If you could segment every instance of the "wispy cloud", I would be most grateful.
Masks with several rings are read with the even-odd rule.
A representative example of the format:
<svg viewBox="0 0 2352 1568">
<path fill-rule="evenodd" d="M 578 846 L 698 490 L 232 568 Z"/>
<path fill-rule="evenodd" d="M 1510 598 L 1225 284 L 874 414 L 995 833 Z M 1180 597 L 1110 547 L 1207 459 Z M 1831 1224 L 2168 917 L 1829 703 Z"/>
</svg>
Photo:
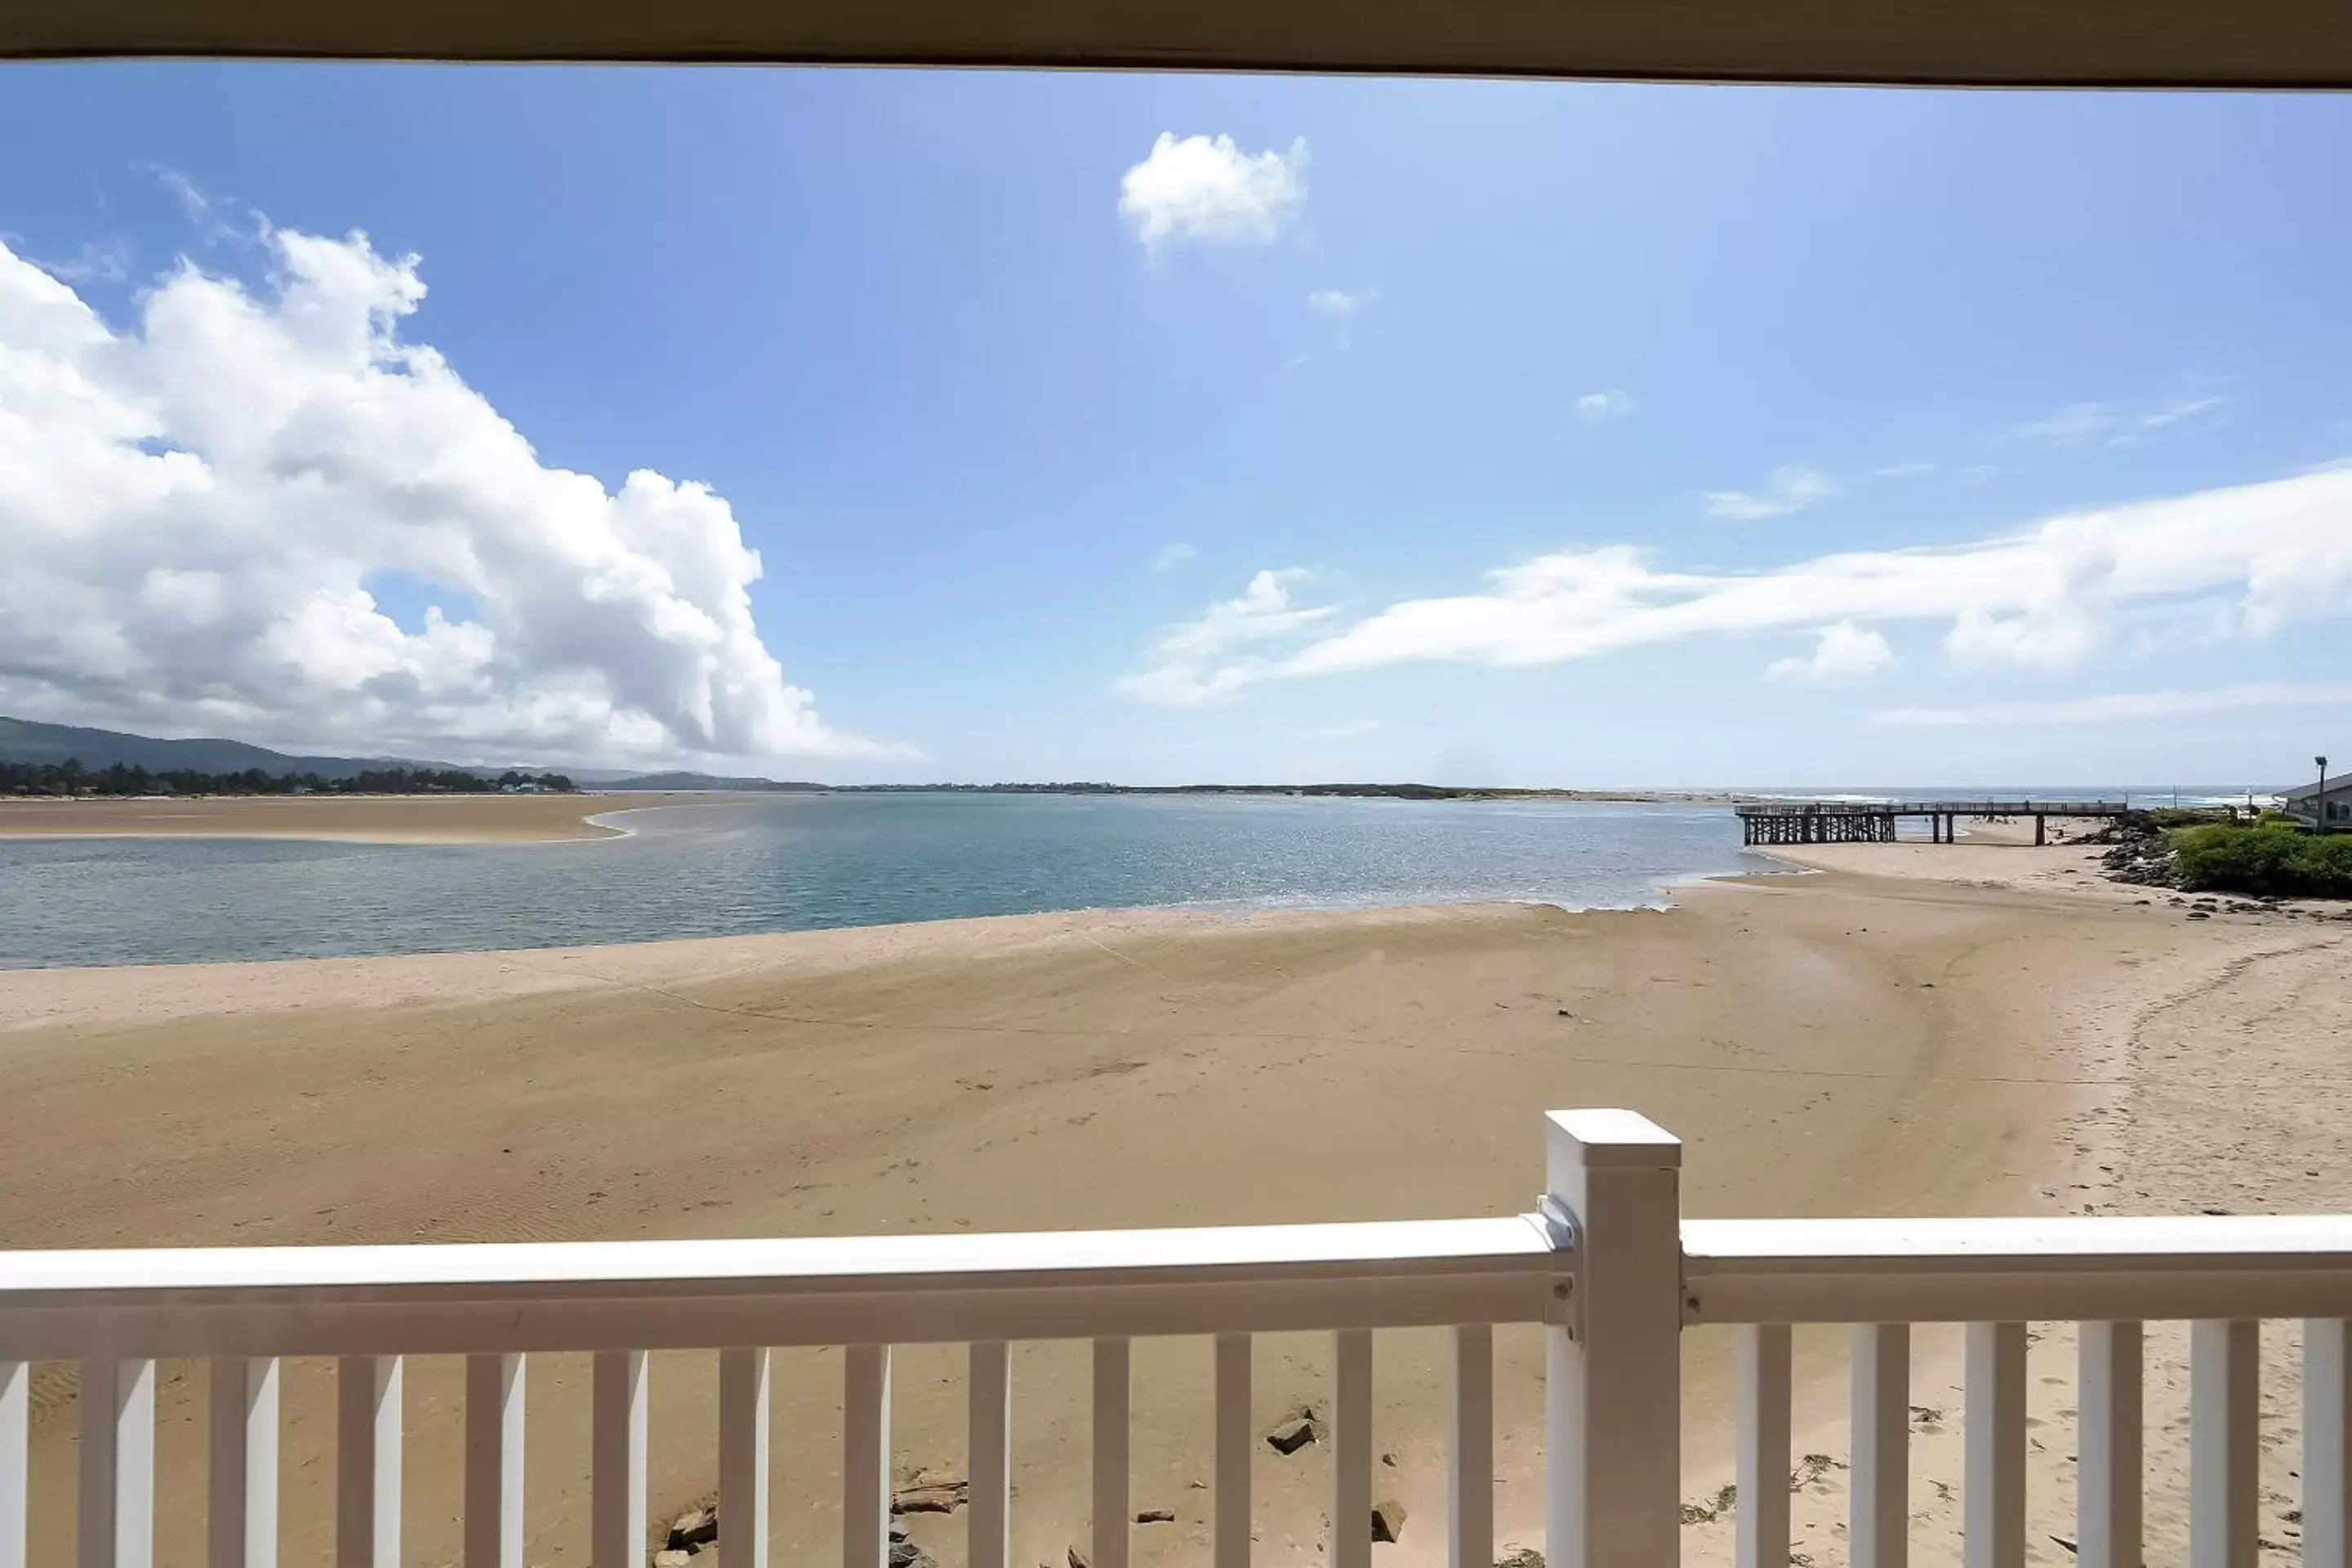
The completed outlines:
<svg viewBox="0 0 2352 1568">
<path fill-rule="evenodd" d="M 1826 476 L 1803 465 L 1788 465 L 1775 470 L 1765 488 L 1758 492 L 1729 490 L 1709 492 L 1706 498 L 1706 510 L 1711 517 L 1732 521 L 1759 521 L 1792 514 L 1837 493 L 1836 485 Z"/>
<path fill-rule="evenodd" d="M 1361 718 L 1332 723 L 1303 731 L 1302 738 L 1311 741 L 1332 742 L 1359 738 L 1379 731 L 1382 726 L 1382 720 L 1369 718 Z"/>
<path fill-rule="evenodd" d="M 1118 207 L 1148 249 L 1179 239 L 1222 245 L 1264 243 L 1276 237 L 1305 201 L 1307 147 L 1303 140 L 1294 141 L 1289 150 L 1244 153 L 1229 135 L 1181 137 L 1162 132 L 1146 158 L 1125 171 Z"/>
<path fill-rule="evenodd" d="M 1313 291 L 1307 297 L 1307 306 L 1316 314 L 1341 321 L 1355 317 L 1378 299 L 1378 289 L 1352 290 L 1332 289 Z"/>
<path fill-rule="evenodd" d="M 1198 707 L 1227 698 L 1269 672 L 1269 665 L 1252 651 L 1262 645 L 1286 643 L 1338 613 L 1334 607 L 1302 607 L 1293 605 L 1290 591 L 1310 574 L 1302 568 L 1258 571 L 1241 595 L 1213 605 L 1201 618 L 1167 628 L 1151 647 L 1149 668 L 1118 682 L 1118 689 L 1130 695 L 1168 706 Z"/>
<path fill-rule="evenodd" d="M 2190 420 L 2220 407 L 2224 400 L 2219 395 L 2204 395 L 2137 410 L 2109 404 L 2086 402 L 2069 405 L 2050 416 L 1998 431 L 1990 440 L 1996 447 L 2029 447 L 2053 450 L 2076 449 L 2095 445 L 2125 446 L 2147 434 Z"/>
<path fill-rule="evenodd" d="M 152 166 L 153 174 L 173 196 L 191 223 L 203 224 L 212 216 L 213 199 L 184 174 L 168 166 L 158 164 Z"/>
<path fill-rule="evenodd" d="M 1289 363 L 1293 369 L 1310 362 L 1326 353 L 1341 353 L 1352 347 L 1356 325 L 1379 300 L 1381 292 L 1376 287 L 1352 290 L 1331 289 L 1311 291 L 1307 298 L 1308 311 L 1329 327 L 1329 340 L 1325 345 L 1296 354 Z"/>
<path fill-rule="evenodd" d="M 1972 707 L 1891 709 L 1873 712 L 1871 721 L 1884 726 L 1916 727 L 2070 725 L 2129 721 L 2281 706 L 2312 707 L 2352 705 L 2352 684 L 2297 684 L 2272 682 L 2204 689 L 2118 693 L 2046 702 L 1986 704 Z"/>
<path fill-rule="evenodd" d="M 72 259 L 35 259 L 34 264 L 51 276 L 70 285 L 118 282 L 128 278 L 132 256 L 127 243 L 120 239 L 102 243 L 86 242 Z"/>
<path fill-rule="evenodd" d="M 2224 400 L 2219 395 L 2210 395 L 2179 402 L 2138 416 L 2136 427 L 2143 430 L 2159 428 L 2179 423 L 2203 414 L 2220 406 Z"/>
<path fill-rule="evenodd" d="M 1872 470 L 1873 477 L 1882 479 L 1897 479 L 1921 477 L 1937 471 L 1937 464 L 1928 461 L 1912 461 L 1880 467 Z"/>
<path fill-rule="evenodd" d="M 1893 662 L 1892 649 L 1882 635 L 1846 619 L 1818 628 L 1816 645 L 1811 656 L 1783 658 L 1768 667 L 1766 673 L 1769 679 L 1823 684 L 1837 684 L 1863 679 L 1878 673 Z"/>
<path fill-rule="evenodd" d="M 1153 559 L 1152 567 L 1155 572 L 1167 570 L 1195 559 L 1198 553 L 1197 549 L 1190 542 L 1175 542 L 1162 546 Z"/>
<path fill-rule="evenodd" d="M 1604 389 L 1587 393 L 1577 398 L 1573 406 L 1578 418 L 1589 423 L 1597 423 L 1629 416 L 1639 408 L 1638 400 L 1630 393 L 1621 389 Z"/>
<path fill-rule="evenodd" d="M 2294 622 L 2352 614 L 2352 469 L 2330 468 L 2284 479 L 2053 517 L 1968 544 L 1826 554 L 1759 573 L 1677 572 L 1626 543 L 1558 551 L 1489 573 L 1483 592 L 1404 600 L 1342 625 L 1338 606 L 1301 607 L 1290 602 L 1291 576 L 1262 574 L 1248 595 L 1211 610 L 1198 640 L 1162 638 L 1152 674 L 1128 685 L 1136 696 L 1208 692 L 1225 698 L 1255 682 L 1427 661 L 1528 668 L 1702 637 L 1853 626 L 1857 632 L 1906 623 L 1942 624 L 1944 652 L 1954 663 L 2065 668 L 2107 642 L 2120 626 L 2156 611 L 2198 614 L 2217 638 L 2263 638 Z M 1213 629 L 1234 621 L 1245 600 L 1265 608 L 1245 658 L 1223 658 Z"/>
<path fill-rule="evenodd" d="M 188 223 L 197 230 L 201 242 L 208 246 L 226 241 L 255 241 L 267 245 L 270 227 L 267 216 L 247 209 L 245 216 L 249 227 L 241 229 L 222 216 L 224 202 L 203 189 L 183 173 L 163 164 L 152 164 L 148 170 L 176 201 Z"/>
</svg>

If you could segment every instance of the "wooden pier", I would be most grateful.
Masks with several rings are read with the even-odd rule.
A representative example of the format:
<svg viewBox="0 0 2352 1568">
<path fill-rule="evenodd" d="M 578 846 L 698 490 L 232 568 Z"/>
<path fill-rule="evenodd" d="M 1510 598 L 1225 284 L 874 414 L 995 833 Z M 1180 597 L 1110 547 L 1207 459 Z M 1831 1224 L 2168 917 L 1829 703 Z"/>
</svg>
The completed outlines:
<svg viewBox="0 0 2352 1568">
<path fill-rule="evenodd" d="M 1954 843 L 1958 819 L 2011 820 L 2032 816 L 2035 822 L 2035 845 L 2047 843 L 2047 821 L 2050 817 L 2120 819 L 2132 810 L 2126 803 L 2108 801 L 1863 801 L 1773 802 L 1741 804 L 1735 808 L 1742 825 L 1745 843 L 1750 846 L 1896 841 L 1899 818 L 1927 818 L 1933 842 Z"/>
</svg>

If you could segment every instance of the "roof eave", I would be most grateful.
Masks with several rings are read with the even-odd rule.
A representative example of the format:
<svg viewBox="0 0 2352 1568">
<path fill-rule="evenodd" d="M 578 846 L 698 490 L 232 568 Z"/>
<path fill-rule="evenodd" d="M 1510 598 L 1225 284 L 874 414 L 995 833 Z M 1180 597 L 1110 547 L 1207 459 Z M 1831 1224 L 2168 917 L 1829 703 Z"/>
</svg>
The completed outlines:
<svg viewBox="0 0 2352 1568">
<path fill-rule="evenodd" d="M 400 5 L 320 5 L 311 0 L 19 0 L 0 11 L 0 58 L 229 57 L 510 61 L 574 60 L 1240 71 L 2007 87 L 2335 89 L 2352 87 L 2352 7 L 2334 0 L 1196 0 L 1183 6 L 1147 0 L 573 0 L 564 6 L 483 5 L 477 0 L 414 0 Z"/>
</svg>

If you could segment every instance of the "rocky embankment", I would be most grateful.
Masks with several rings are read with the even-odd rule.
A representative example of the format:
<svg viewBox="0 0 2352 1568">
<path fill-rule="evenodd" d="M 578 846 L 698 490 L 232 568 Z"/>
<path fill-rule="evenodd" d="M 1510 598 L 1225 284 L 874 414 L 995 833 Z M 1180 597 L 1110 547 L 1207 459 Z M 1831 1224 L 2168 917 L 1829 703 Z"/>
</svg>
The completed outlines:
<svg viewBox="0 0 2352 1568">
<path fill-rule="evenodd" d="M 2100 858 L 2108 879 L 2130 884 L 2168 888 L 2179 887 L 2179 867 L 2164 831 L 2142 818 L 2128 818 L 2099 836 L 2112 844 Z"/>
</svg>

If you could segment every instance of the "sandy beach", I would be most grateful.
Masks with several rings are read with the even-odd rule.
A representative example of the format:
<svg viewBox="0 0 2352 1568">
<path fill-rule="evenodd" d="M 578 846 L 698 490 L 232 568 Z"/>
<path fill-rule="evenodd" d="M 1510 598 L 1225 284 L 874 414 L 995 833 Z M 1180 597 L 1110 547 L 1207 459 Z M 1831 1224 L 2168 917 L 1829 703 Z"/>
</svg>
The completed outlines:
<svg viewBox="0 0 2352 1568">
<path fill-rule="evenodd" d="M 1966 845 L 1838 847 L 1842 869 L 1688 889 L 1672 911 L 1578 914 L 1523 906 L 1226 918 L 1160 912 L 1067 914 L 583 950 L 0 973 L 0 1058 L 13 1115 L 0 1151 L 0 1232 L 13 1247 L 402 1242 L 1010 1229 L 1447 1216 L 1524 1210 L 1541 1182 L 1539 1111 L 1553 1105 L 1634 1105 L 1688 1140 L 1685 1209 L 1695 1215 L 2278 1211 L 2352 1208 L 2335 1038 L 2352 1016 L 2340 927 L 2263 913 L 2190 921 L 2175 903 L 2069 876 L 2087 850 Z M 1207 1552 L 1208 1346 L 1173 1341 L 1137 1346 L 1134 1506 L 1177 1515 L 1134 1534 L 1142 1563 Z M 1085 1347 L 1049 1343 L 1016 1352 L 1015 1562 L 1053 1563 L 1087 1537 Z M 1409 1510 L 1394 1563 L 1443 1558 L 1442 1338 L 1399 1332 L 1380 1341 L 1376 1490 Z M 778 1352 L 774 1453 L 778 1561 L 837 1552 L 839 1353 Z M 587 1372 L 577 1357 L 533 1363 L 529 1562 L 586 1562 Z M 459 1369 L 420 1359 L 409 1372 L 408 1561 L 454 1561 L 462 1445 Z M 1924 1562 L 1958 1559 L 1958 1337 L 1922 1330 L 1915 1374 L 1916 1545 Z M 707 1492 L 715 1473 L 715 1380 L 708 1356 L 656 1358 L 653 1493 L 657 1514 Z M 1506 1541 L 1539 1541 L 1539 1347 L 1517 1331 L 1498 1335 L 1498 1524 Z M 288 1368 L 287 1561 L 322 1560 L 329 1537 L 331 1372 L 306 1363 Z M 2035 1559 L 2068 1562 L 2073 1362 L 2063 1333 L 2036 1343 Z M 194 1367 L 163 1368 L 159 1562 L 198 1562 L 203 1434 Z M 902 1466 L 961 1465 L 961 1352 L 915 1347 L 897 1362 L 896 1452 Z M 1301 1563 L 1319 1556 L 1327 1459 L 1256 1455 L 1260 1553 Z M 68 1373 L 47 1368 L 37 1386 L 35 1562 L 68 1554 L 73 1466 Z M 1700 1333 L 1689 1342 L 1687 1495 L 1702 1506 L 1728 1474 L 1724 1342 Z M 2180 1347 L 2150 1337 L 2151 1561 L 2179 1530 Z M 1283 1335 L 1261 1344 L 1255 1399 L 1262 1421 L 1323 1392 L 1324 1342 Z M 1842 1337 L 1811 1344 L 1798 1450 L 1843 1458 Z M 1799 1499 L 1801 1562 L 1843 1563 L 1843 1478 L 1832 1467 Z M 961 1563 L 961 1517 L 920 1520 L 916 1535 L 949 1568 Z M 2291 1541 L 2292 1482 L 2265 1474 L 2268 1538 Z M 1729 1557 L 1728 1518 L 1686 1531 L 1696 1560 Z M 2266 1404 L 2266 1441 L 2293 1430 L 2284 1383 Z"/>
<path fill-rule="evenodd" d="M 453 844 L 593 839 L 622 836 L 626 828 L 591 822 L 592 817 L 669 805 L 707 804 L 737 796 L 682 794 L 583 795 L 278 795 L 172 797 L 0 798 L 0 838 L 71 837 L 267 837 L 364 843 Z"/>
</svg>

